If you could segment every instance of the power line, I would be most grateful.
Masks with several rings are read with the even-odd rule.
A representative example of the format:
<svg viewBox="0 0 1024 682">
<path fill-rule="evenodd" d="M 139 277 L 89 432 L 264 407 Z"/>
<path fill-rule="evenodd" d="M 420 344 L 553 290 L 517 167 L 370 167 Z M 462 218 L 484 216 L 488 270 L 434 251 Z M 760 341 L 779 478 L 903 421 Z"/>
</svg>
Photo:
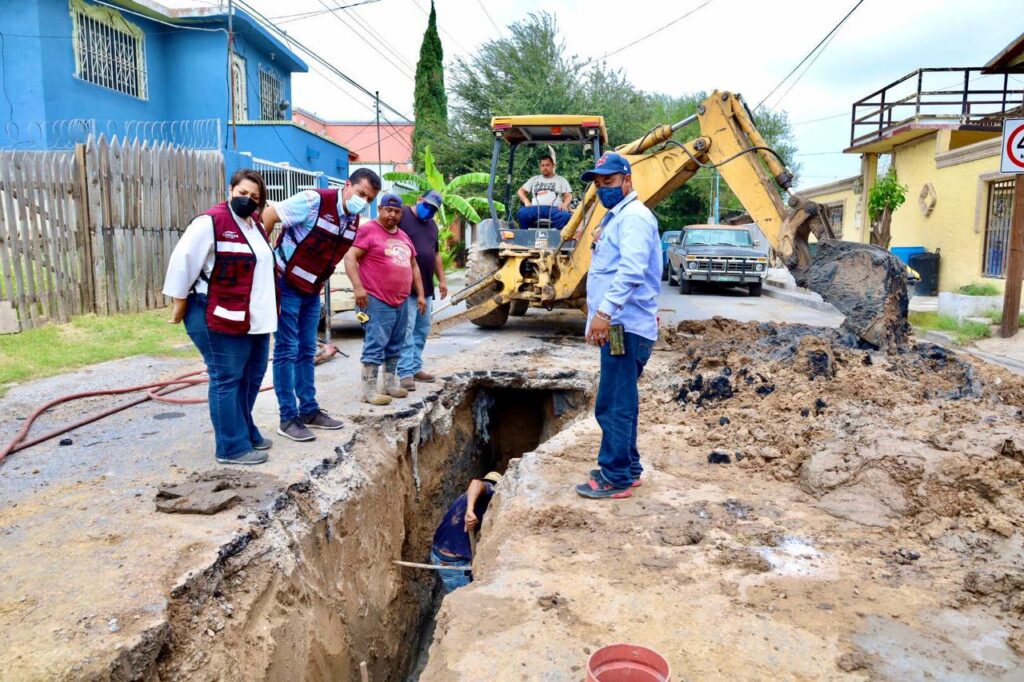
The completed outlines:
<svg viewBox="0 0 1024 682">
<path fill-rule="evenodd" d="M 497 33 L 500 38 L 503 35 L 501 30 L 487 9 L 483 1 L 484 0 L 477 0 L 478 3 Z"/>
<path fill-rule="evenodd" d="M 619 53 L 665 30 L 673 25 L 695 13 L 715 0 L 705 0 L 703 3 L 661 26 L 657 29 L 615 50 L 606 53 L 598 59 L 602 60 Z M 582 65 L 585 66 L 597 60 L 592 59 Z"/>
<path fill-rule="evenodd" d="M 850 115 L 849 110 L 844 112 L 813 119 L 796 122 L 789 124 L 792 126 L 803 125 L 808 124 L 845 117 Z"/>
<path fill-rule="evenodd" d="M 864 0 L 858 0 L 856 4 L 849 11 L 822 39 L 766 96 L 759 103 L 754 110 L 759 109 L 764 103 L 768 99 L 822 46 L 846 21 L 859 7 L 863 4 Z"/>
<path fill-rule="evenodd" d="M 817 53 L 804 69 L 793 81 L 783 94 L 774 103 L 773 108 L 777 108 L 786 97 L 799 82 L 802 78 L 813 66 L 816 61 L 824 52 L 838 33 L 837 31 L 828 40 Z"/>
<path fill-rule="evenodd" d="M 455 37 L 438 23 L 438 29 L 456 44 L 464 53 L 470 53 L 471 51 L 460 43 Z M 417 0 L 410 0 L 410 2 L 426 16 L 429 17 L 429 12 L 421 6 Z"/>
<path fill-rule="evenodd" d="M 375 29 L 370 22 L 363 18 L 354 10 L 348 13 L 354 21 L 368 32 L 405 66 L 414 73 L 416 67 L 412 62 L 399 52 L 397 48 Z"/>
<path fill-rule="evenodd" d="M 272 17 L 269 18 L 278 24 L 288 23 L 318 16 L 330 12 L 348 9 L 367 4 L 379 2 L 381 0 L 361 0 L 363 1 L 353 3 L 335 8 L 331 8 L 320 10 L 311 10 L 303 12 Z"/>
<path fill-rule="evenodd" d="M 253 16 L 263 20 L 265 28 L 272 31 L 281 37 L 285 42 L 298 48 L 315 60 L 334 74 L 369 97 L 375 97 L 374 93 L 347 75 L 310 48 L 290 36 L 284 31 L 273 26 L 265 16 L 253 8 L 244 0 L 237 0 L 238 4 L 242 6 Z M 402 119 L 411 123 L 413 119 L 392 106 L 381 100 L 381 106 L 389 110 Z"/>
<path fill-rule="evenodd" d="M 360 31 L 354 28 L 338 13 L 332 11 L 331 15 L 340 22 L 348 29 L 398 71 L 402 75 L 409 80 L 413 80 L 412 74 L 404 67 L 398 64 L 390 58 Z M 324 0 L 317 0 L 325 7 L 329 7 Z"/>
</svg>

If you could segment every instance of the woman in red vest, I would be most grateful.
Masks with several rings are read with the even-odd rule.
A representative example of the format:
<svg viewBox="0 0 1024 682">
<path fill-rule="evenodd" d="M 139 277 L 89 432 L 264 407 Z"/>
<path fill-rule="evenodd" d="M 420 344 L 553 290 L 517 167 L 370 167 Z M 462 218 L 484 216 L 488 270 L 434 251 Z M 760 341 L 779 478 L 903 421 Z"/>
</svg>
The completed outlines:
<svg viewBox="0 0 1024 682">
<path fill-rule="evenodd" d="M 213 207 L 193 220 L 181 237 L 170 258 L 163 293 L 173 299 L 172 323 L 184 322 L 187 333 L 203 356 L 209 377 L 209 408 L 214 430 L 217 461 L 222 464 L 258 464 L 266 461 L 271 441 L 263 437 L 252 420 L 252 409 L 267 368 L 270 334 L 277 330 L 277 311 L 273 254 L 260 219 L 267 198 L 265 182 L 259 173 L 250 169 L 239 169 L 230 180 L 230 200 Z"/>
</svg>

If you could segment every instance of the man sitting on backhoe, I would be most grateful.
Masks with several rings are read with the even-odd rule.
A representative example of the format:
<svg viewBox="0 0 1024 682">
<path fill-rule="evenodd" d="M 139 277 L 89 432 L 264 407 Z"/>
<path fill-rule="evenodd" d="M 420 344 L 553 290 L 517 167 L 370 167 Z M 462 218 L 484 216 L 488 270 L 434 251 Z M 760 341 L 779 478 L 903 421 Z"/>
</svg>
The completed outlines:
<svg viewBox="0 0 1024 682">
<path fill-rule="evenodd" d="M 524 205 L 516 215 L 521 229 L 530 229 L 536 226 L 537 220 L 550 218 L 552 229 L 563 229 L 572 215 L 569 209 L 572 199 L 572 188 L 565 178 L 556 174 L 554 158 L 549 152 L 540 157 L 540 175 L 532 176 L 518 191 L 518 196 Z"/>
</svg>

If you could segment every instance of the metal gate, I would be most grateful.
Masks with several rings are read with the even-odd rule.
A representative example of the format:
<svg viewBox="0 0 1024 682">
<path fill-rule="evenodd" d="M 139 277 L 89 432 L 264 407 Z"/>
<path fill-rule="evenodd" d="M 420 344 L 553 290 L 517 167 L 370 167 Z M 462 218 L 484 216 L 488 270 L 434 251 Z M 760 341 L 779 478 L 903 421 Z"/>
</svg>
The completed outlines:
<svg viewBox="0 0 1024 682">
<path fill-rule="evenodd" d="M 1012 214 L 1013 210 L 1014 180 L 1011 179 L 990 183 L 985 235 L 983 277 L 1005 278 L 1008 257 Z"/>
<path fill-rule="evenodd" d="M 319 187 L 320 172 L 313 172 L 297 169 L 286 164 L 272 162 L 253 158 L 253 168 L 262 174 L 267 186 L 268 200 L 276 202 L 283 201 L 298 192 Z"/>
</svg>

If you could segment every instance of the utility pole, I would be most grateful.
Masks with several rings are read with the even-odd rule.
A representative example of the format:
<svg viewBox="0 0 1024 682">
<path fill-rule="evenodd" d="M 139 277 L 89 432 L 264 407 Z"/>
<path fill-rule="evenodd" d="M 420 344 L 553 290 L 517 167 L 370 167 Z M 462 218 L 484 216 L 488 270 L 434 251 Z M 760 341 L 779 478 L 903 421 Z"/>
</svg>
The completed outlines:
<svg viewBox="0 0 1024 682">
<path fill-rule="evenodd" d="M 380 125 L 381 111 L 379 93 L 379 91 L 375 91 L 376 117 L 377 146 L 378 156 L 378 175 L 382 177 L 382 163 L 381 140 L 381 129 Z"/>
<path fill-rule="evenodd" d="M 1000 335 L 1004 338 L 1009 338 L 1015 335 L 1019 328 L 1022 279 L 1024 275 L 1024 175 L 1016 174 L 1015 180 L 1011 226 L 1009 259 L 1007 265 Z"/>
<path fill-rule="evenodd" d="M 233 151 L 237 151 L 237 134 L 235 106 L 235 87 L 234 52 L 233 15 L 234 5 L 233 0 L 228 0 L 228 59 L 229 81 L 229 95 L 230 117 L 232 133 L 232 143 Z"/>
</svg>

